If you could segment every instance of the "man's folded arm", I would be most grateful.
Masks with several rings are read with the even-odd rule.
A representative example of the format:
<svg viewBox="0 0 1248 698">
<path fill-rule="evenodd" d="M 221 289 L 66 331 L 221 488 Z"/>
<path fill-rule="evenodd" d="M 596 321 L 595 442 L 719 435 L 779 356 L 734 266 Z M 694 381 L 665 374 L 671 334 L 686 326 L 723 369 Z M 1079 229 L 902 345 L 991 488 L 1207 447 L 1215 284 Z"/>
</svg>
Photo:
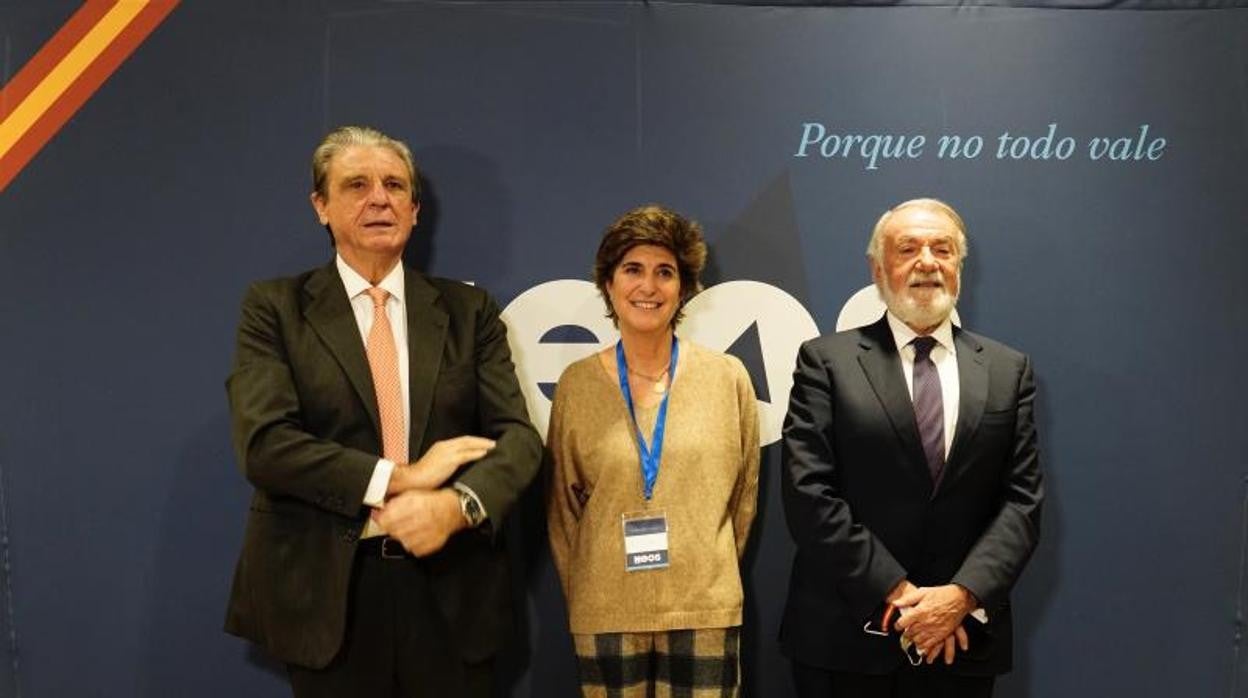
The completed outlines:
<svg viewBox="0 0 1248 698">
<path fill-rule="evenodd" d="M 455 485 L 475 495 L 489 521 L 499 522 L 504 519 L 517 499 L 538 472 L 542 455 L 541 438 L 530 422 L 523 394 L 520 389 L 506 336 L 506 328 L 500 317 L 498 307 L 488 295 L 480 294 L 480 305 L 476 311 L 476 341 L 475 354 L 478 391 L 478 413 L 482 436 L 496 440 L 496 447 L 479 460 L 464 467 L 454 479 Z"/>
<path fill-rule="evenodd" d="M 358 515 L 369 483 L 378 465 L 378 454 L 352 449 L 308 433 L 302 422 L 300 405 L 285 350 L 281 341 L 280 323 L 274 305 L 266 298 L 261 283 L 250 288 L 243 302 L 233 368 L 226 384 L 231 413 L 233 443 L 240 468 L 249 482 L 266 493 L 294 497 L 346 516 Z"/>
</svg>

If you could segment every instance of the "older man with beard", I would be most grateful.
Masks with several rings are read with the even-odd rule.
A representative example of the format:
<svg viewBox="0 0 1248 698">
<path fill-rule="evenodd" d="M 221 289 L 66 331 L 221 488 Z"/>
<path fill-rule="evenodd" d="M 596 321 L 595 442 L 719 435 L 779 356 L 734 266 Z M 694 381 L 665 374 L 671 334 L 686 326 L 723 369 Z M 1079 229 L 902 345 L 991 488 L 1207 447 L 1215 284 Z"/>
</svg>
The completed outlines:
<svg viewBox="0 0 1248 698">
<path fill-rule="evenodd" d="M 1030 359 L 1010 348 L 951 324 L 967 247 L 964 221 L 952 207 L 936 199 L 914 199 L 886 211 L 875 226 L 867 252 L 872 276 L 889 310 L 872 325 L 811 340 L 800 349 L 783 437 L 782 495 L 788 524 L 797 546 L 781 633 L 782 648 L 792 661 L 797 692 L 804 697 L 991 696 L 995 676 L 1011 670 L 1012 628 L 1009 593 L 1038 542 L 1043 494 L 1033 413 L 1035 390 Z"/>
</svg>

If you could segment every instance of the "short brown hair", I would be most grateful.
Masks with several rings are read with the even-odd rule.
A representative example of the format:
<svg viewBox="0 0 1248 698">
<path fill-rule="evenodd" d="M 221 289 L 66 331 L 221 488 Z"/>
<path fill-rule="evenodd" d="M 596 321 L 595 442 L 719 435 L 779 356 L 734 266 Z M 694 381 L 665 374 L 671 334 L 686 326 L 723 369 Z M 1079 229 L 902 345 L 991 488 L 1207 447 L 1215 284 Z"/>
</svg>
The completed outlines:
<svg viewBox="0 0 1248 698">
<path fill-rule="evenodd" d="M 328 133 L 314 151 L 312 159 L 312 173 L 313 191 L 323 199 L 328 199 L 328 170 L 333 158 L 344 148 L 356 146 L 368 146 L 389 148 L 404 162 L 408 171 L 413 203 L 419 204 L 421 191 L 419 172 L 409 147 L 402 141 L 391 137 L 372 127 L 348 125 L 338 127 Z"/>
<path fill-rule="evenodd" d="M 669 250 L 676 259 L 680 285 L 680 302 L 672 321 L 674 327 L 683 317 L 685 304 L 702 289 L 699 275 L 705 266 L 707 251 L 701 228 L 698 223 L 662 206 L 651 204 L 630 210 L 610 225 L 604 233 L 595 258 L 594 281 L 606 306 L 607 316 L 618 326 L 618 318 L 609 298 L 607 285 L 624 256 L 633 248 L 640 245 L 655 245 Z"/>
</svg>

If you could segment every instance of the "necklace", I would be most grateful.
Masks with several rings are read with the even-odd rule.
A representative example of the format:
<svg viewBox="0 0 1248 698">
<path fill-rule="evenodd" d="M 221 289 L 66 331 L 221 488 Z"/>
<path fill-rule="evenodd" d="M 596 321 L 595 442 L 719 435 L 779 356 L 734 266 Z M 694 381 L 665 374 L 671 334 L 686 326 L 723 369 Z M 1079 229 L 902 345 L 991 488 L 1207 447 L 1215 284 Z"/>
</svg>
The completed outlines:
<svg viewBox="0 0 1248 698">
<path fill-rule="evenodd" d="M 668 373 L 670 368 L 670 364 L 663 369 L 661 373 L 656 376 L 652 376 L 644 374 L 629 367 L 628 372 L 633 375 L 652 382 L 653 383 L 652 390 L 653 394 L 663 395 L 666 391 L 666 384 L 663 379 Z"/>
</svg>

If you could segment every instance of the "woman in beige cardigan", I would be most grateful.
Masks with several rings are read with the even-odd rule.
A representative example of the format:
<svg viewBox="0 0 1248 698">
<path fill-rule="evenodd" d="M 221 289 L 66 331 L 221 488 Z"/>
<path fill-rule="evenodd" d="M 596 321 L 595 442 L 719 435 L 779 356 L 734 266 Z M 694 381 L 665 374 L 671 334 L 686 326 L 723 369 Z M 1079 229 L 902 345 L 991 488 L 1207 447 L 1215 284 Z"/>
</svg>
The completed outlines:
<svg viewBox="0 0 1248 698">
<path fill-rule="evenodd" d="M 738 563 L 755 513 L 759 465 L 757 407 L 750 379 L 740 361 L 675 336 L 685 303 L 701 288 L 698 280 L 707 252 L 698 224 L 664 208 L 649 206 L 630 211 L 607 229 L 597 253 L 594 276 L 621 341 L 567 367 L 556 388 L 548 439 L 553 461 L 548 517 L 551 548 L 567 603 L 584 695 L 738 695 L 740 679 L 739 651 L 743 596 Z"/>
</svg>

